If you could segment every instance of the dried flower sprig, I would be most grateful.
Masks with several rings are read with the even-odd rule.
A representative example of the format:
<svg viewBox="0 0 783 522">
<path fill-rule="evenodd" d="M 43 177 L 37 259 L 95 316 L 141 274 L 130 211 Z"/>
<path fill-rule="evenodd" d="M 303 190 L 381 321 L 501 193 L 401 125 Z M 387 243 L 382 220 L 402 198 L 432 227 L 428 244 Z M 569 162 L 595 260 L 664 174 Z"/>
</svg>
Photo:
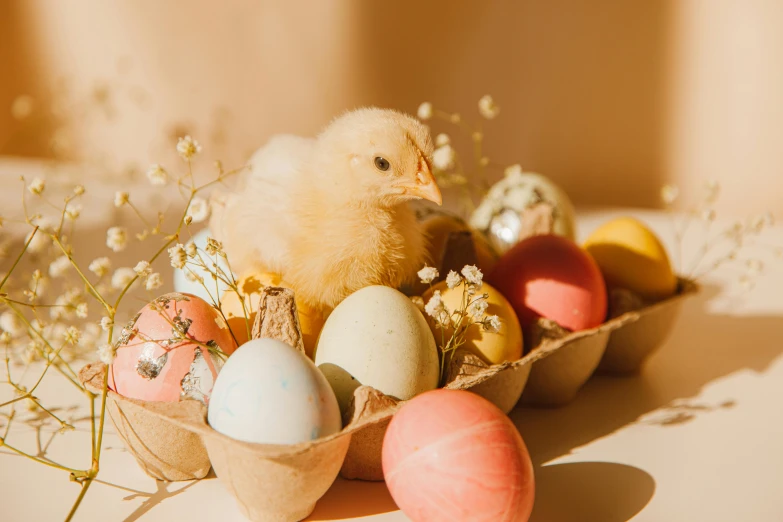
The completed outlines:
<svg viewBox="0 0 783 522">
<path fill-rule="evenodd" d="M 673 185 L 662 186 L 660 198 L 671 217 L 675 241 L 674 261 L 676 270 L 679 274 L 693 280 L 699 280 L 721 267 L 727 265 L 738 265 L 740 274 L 738 280 L 743 290 L 749 290 L 753 288 L 756 278 L 764 272 L 764 261 L 755 257 L 749 258 L 743 255 L 751 246 L 760 246 L 772 251 L 774 258 L 783 259 L 783 247 L 759 243 L 758 238 L 761 233 L 774 225 L 774 219 L 771 213 L 767 212 L 736 221 L 729 226 L 716 232 L 715 227 L 717 213 L 714 207 L 719 198 L 721 190 L 720 184 L 713 179 L 704 183 L 702 196 L 697 204 L 679 213 L 673 209 L 680 196 L 680 189 Z M 683 250 L 687 235 L 698 227 L 700 233 L 698 250 L 686 267 Z"/>
<path fill-rule="evenodd" d="M 459 113 L 452 113 L 435 108 L 431 102 L 424 102 L 418 107 L 417 114 L 422 121 L 437 119 L 455 126 L 469 137 L 473 144 L 472 168 L 463 163 L 457 151 L 453 146 L 449 135 L 445 133 L 437 134 L 435 141 L 435 148 L 432 159 L 433 165 L 433 172 L 439 185 L 443 188 L 455 188 L 459 189 L 460 198 L 466 214 L 475 210 L 475 203 L 473 198 L 477 196 L 482 197 L 487 188 L 484 182 L 487 167 L 490 166 L 490 161 L 483 151 L 484 136 L 481 121 L 474 125 L 468 124 Z M 481 117 L 486 120 L 492 120 L 499 114 L 500 108 L 490 95 L 485 95 L 478 102 L 478 111 Z"/>
<path fill-rule="evenodd" d="M 0 283 L 0 340 L 5 352 L 5 384 L 13 389 L 13 398 L 0 404 L 0 415 L 5 421 L 0 446 L 23 457 L 68 472 L 72 480 L 81 485 L 81 490 L 67 518 L 71 519 L 99 472 L 106 411 L 106 374 L 97 412 L 95 406 L 95 395 L 84 388 L 71 364 L 92 352 L 108 365 L 113 361 L 117 348 L 114 334 L 117 316 L 124 307 L 128 293 L 135 286 L 142 286 L 148 293 L 162 287 L 163 277 L 152 268 L 157 258 L 181 243 L 180 239 L 190 223 L 203 221 L 208 216 L 209 206 L 200 195 L 210 186 L 221 182 L 241 169 L 226 172 L 218 163 L 216 179 L 198 186 L 193 178 L 192 161 L 202 148 L 194 139 L 187 137 L 180 140 L 176 149 L 187 165 L 186 174 L 176 178 L 159 166 L 147 172 L 152 185 L 161 185 L 173 178 L 186 203 L 180 217 L 169 233 L 163 233 L 163 213 L 157 212 L 155 225 L 151 225 L 135 205 L 130 193 L 117 191 L 112 202 L 116 208 L 129 208 L 143 225 L 143 232 L 132 234 L 127 226 L 112 226 L 106 232 L 106 246 L 114 252 L 125 252 L 134 239 L 140 241 L 157 236 L 161 242 L 153 256 L 126 267 L 113 268 L 109 257 L 96 258 L 84 269 L 73 257 L 74 226 L 83 212 L 79 200 L 87 191 L 79 184 L 58 205 L 47 199 L 51 192 L 41 177 L 28 182 L 22 178 L 23 192 L 22 199 L 24 218 L 0 220 L 30 227 L 24 245 Z M 58 424 L 58 435 L 74 427 L 42 403 L 35 393 L 42 381 L 54 371 L 85 395 L 90 405 L 91 458 L 90 465 L 82 469 L 71 468 L 49 459 L 25 453 L 9 441 L 10 428 L 17 416 L 17 406 L 25 404 Z M 207 246 L 206 254 L 215 259 L 220 255 L 226 260 L 220 244 L 213 240 Z M 88 321 L 90 300 L 97 302 L 101 317 L 99 323 Z M 236 283 L 230 271 L 217 271 L 213 278 L 223 279 L 236 290 Z M 36 207 L 54 208 L 57 218 L 31 212 L 33 203 Z M 44 296 L 50 294 L 56 282 L 59 293 L 50 304 L 41 301 Z M 215 264 L 208 259 L 199 261 L 208 272 Z M 31 384 L 22 384 L 39 367 L 40 371 Z M 217 347 L 204 345 L 207 350 L 215 351 Z M 21 288 L 14 286 L 15 281 L 22 281 Z M 19 373 L 14 366 L 23 366 Z"/>
<path fill-rule="evenodd" d="M 462 287 L 462 295 L 459 307 L 451 311 L 445 304 L 440 290 L 435 290 L 425 305 L 421 297 L 412 299 L 429 316 L 440 332 L 440 383 L 443 385 L 449 363 L 455 351 L 466 342 L 466 338 L 471 328 L 479 327 L 490 333 L 497 333 L 501 327 L 501 319 L 495 315 L 486 315 L 488 294 L 479 292 L 483 285 L 483 273 L 474 265 L 465 265 L 460 272 L 450 271 L 446 278 L 446 286 L 450 291 Z M 426 266 L 418 272 L 422 284 L 430 284 L 439 277 L 438 269 Z"/>
</svg>

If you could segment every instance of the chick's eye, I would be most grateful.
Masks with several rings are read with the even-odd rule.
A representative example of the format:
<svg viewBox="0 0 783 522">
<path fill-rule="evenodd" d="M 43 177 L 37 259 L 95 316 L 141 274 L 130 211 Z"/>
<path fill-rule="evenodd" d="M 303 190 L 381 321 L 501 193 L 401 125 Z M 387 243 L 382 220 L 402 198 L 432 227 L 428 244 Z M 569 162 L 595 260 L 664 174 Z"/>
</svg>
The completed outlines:
<svg viewBox="0 0 783 522">
<path fill-rule="evenodd" d="M 377 168 L 381 171 L 388 171 L 390 167 L 390 165 L 389 161 L 382 157 L 375 157 L 374 161 L 376 168 Z"/>
</svg>

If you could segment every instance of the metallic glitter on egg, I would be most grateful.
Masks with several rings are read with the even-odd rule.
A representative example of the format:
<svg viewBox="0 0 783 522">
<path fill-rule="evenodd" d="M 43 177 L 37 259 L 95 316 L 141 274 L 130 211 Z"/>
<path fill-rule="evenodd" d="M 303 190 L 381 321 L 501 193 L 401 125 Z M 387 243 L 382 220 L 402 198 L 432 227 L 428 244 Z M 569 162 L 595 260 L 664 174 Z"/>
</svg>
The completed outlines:
<svg viewBox="0 0 783 522">
<path fill-rule="evenodd" d="M 497 252 L 503 254 L 520 241 L 530 236 L 551 233 L 573 239 L 575 227 L 573 206 L 566 194 L 549 179 L 539 174 L 523 172 L 520 167 L 507 169 L 506 176 L 490 188 L 487 195 L 471 216 L 470 225 L 484 234 Z"/>
</svg>

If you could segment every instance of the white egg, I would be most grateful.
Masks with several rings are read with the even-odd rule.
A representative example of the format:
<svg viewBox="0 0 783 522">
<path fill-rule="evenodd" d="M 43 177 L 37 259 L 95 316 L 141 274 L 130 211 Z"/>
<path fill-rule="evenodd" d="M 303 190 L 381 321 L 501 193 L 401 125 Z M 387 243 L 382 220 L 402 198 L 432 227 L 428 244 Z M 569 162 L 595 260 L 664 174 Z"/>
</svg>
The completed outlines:
<svg viewBox="0 0 783 522">
<path fill-rule="evenodd" d="M 327 320 L 318 340 L 315 362 L 326 377 L 334 390 L 342 411 L 348 407 L 355 389 L 361 385 L 368 385 L 388 395 L 401 400 L 407 400 L 420 393 L 436 388 L 439 380 L 439 360 L 436 344 L 425 319 L 409 298 L 397 290 L 383 286 L 370 286 L 353 293 L 335 308 Z"/>
<path fill-rule="evenodd" d="M 230 356 L 223 367 L 215 383 L 208 409 L 208 422 L 215 430 L 236 439 L 249 442 L 273 444 L 293 444 L 314 440 L 341 431 L 341 415 L 336 398 L 325 377 L 304 354 L 276 339 L 256 339 L 246 343 Z"/>
<path fill-rule="evenodd" d="M 226 275 L 230 273 L 229 267 L 225 259 L 219 256 L 210 256 L 206 252 L 207 237 L 211 236 L 209 229 L 205 228 L 194 235 L 191 241 L 199 248 L 199 254 L 210 270 L 188 264 L 186 269 L 175 269 L 173 278 L 175 291 L 195 295 L 211 303 L 217 303 L 228 287 L 223 281 L 213 279 L 212 275 L 216 270 L 213 264 L 217 265 Z M 203 278 L 204 283 L 189 280 L 186 275 L 190 269 Z"/>
</svg>

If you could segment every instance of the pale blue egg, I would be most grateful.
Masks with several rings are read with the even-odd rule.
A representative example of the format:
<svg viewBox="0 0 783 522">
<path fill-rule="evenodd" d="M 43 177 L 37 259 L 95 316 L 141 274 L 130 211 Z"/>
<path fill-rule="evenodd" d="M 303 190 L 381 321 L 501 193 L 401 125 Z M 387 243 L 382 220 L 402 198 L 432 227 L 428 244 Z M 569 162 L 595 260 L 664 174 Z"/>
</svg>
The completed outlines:
<svg viewBox="0 0 783 522">
<path fill-rule="evenodd" d="M 247 342 L 231 355 L 223 367 L 214 385 L 208 409 L 208 422 L 215 430 L 236 439 L 249 442 L 275 444 L 294 444 L 313 440 L 336 433 L 342 428 L 340 410 L 334 393 L 325 377 L 307 356 L 286 344 L 275 339 L 258 339 Z"/>
</svg>

